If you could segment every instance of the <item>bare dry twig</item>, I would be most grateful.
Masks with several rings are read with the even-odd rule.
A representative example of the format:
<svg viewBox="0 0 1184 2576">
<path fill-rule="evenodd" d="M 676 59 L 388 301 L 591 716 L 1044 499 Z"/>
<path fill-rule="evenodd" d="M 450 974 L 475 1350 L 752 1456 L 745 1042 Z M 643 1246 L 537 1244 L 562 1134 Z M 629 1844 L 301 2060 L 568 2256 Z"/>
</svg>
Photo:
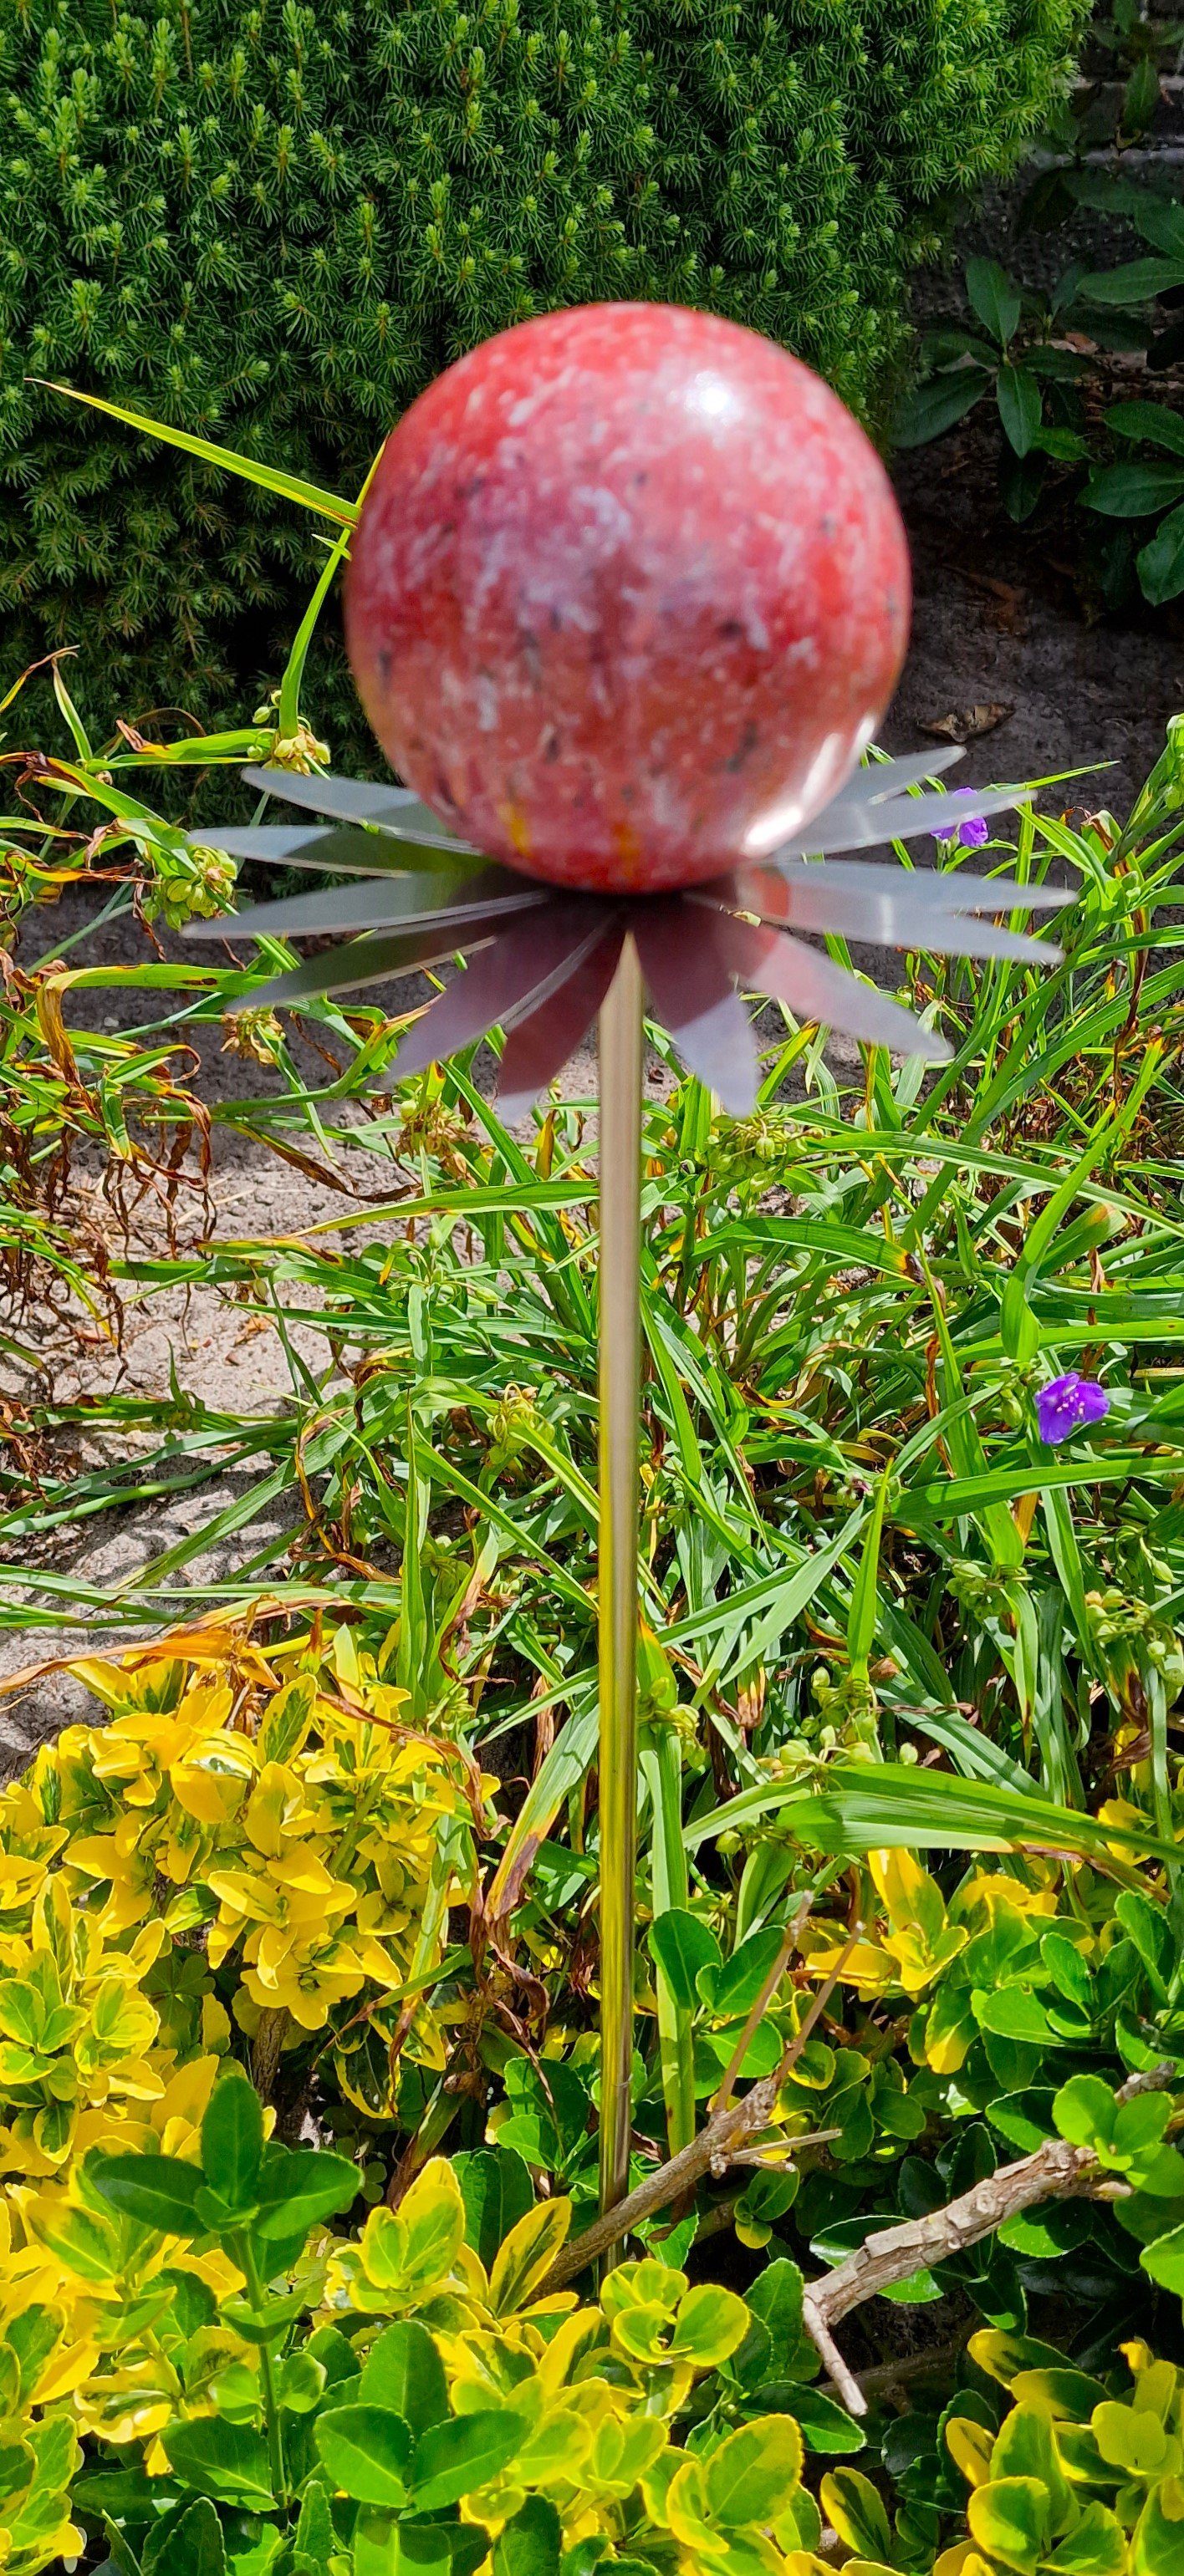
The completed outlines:
<svg viewBox="0 0 1184 2576">
<path fill-rule="evenodd" d="M 952 2259 L 1027 2209 L 1049 2199 L 1114 2192 L 1116 2180 L 1089 2150 L 1057 2138 L 980 2182 L 955 2201 L 921 2219 L 876 2231 L 827 2277 L 806 2286 L 802 2319 L 837 2392 L 853 2415 L 867 2414 L 868 2397 L 833 2340 L 832 2326 L 855 2307 L 917 2271 Z M 734 2058 L 715 2108 L 700 2135 L 565 2248 L 543 2286 L 546 2294 L 561 2288 L 630 2231 L 694 2188 L 707 2172 L 720 2177 L 731 2163 L 753 2161 L 746 2141 L 770 2123 L 781 2088 L 823 2009 L 863 1928 L 857 1925 L 777 2068 L 754 2084 L 739 2103 L 726 2098 L 737 2067 Z M 1116 2092 L 1119 2102 L 1180 2082 L 1180 2069 L 1166 2061 L 1146 2072 L 1132 2075 Z"/>
<path fill-rule="evenodd" d="M 877 2231 L 828 2276 L 806 2287 L 802 2320 L 848 2408 L 855 2414 L 867 2413 L 867 2398 L 836 2347 L 830 2328 L 852 2309 L 910 2275 L 955 2257 L 1028 2208 L 1050 2198 L 1089 2194 L 1113 2187 L 1114 2181 L 1090 2150 L 1055 2138 L 1019 2161 L 999 2169 L 952 2203 L 920 2219 Z M 1179 2069 L 1166 2062 L 1148 2072 L 1130 2077 L 1117 2093 L 1120 2101 L 1179 2082 Z"/>
<path fill-rule="evenodd" d="M 864 1927 L 857 1923 L 774 2071 L 757 2081 L 739 2103 L 723 2097 L 726 2087 L 734 2078 L 735 2056 L 726 2076 L 717 2105 L 698 2137 L 645 2179 L 632 2192 L 564 2248 L 542 2287 L 545 2296 L 560 2288 L 613 2246 L 622 2236 L 695 2187 L 708 2171 L 719 2178 L 750 2137 L 770 2125 L 780 2092 L 820 2016 Z M 798 2142 L 787 2139 L 787 2152 Z"/>
</svg>

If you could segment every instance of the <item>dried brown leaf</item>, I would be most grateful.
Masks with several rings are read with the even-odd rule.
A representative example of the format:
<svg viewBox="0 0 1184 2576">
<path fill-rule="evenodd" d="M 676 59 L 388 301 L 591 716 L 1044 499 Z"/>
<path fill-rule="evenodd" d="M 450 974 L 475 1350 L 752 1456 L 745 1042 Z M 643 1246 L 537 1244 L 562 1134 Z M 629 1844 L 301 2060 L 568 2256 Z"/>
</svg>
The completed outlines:
<svg viewBox="0 0 1184 2576">
<path fill-rule="evenodd" d="M 979 703 L 963 710 L 954 710 L 930 720 L 922 720 L 920 729 L 927 735 L 963 745 L 987 734 L 1010 718 L 1014 712 L 1014 704 L 1005 702 Z"/>
</svg>

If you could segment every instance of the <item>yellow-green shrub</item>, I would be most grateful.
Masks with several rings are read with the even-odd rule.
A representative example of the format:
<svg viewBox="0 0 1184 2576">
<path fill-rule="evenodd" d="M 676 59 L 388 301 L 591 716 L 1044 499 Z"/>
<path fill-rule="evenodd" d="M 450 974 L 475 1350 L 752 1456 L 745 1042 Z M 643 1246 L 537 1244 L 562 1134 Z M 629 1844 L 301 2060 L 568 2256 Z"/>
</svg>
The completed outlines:
<svg viewBox="0 0 1184 2576">
<path fill-rule="evenodd" d="M 118 2526 L 121 2568 L 137 2562 L 126 2535 L 200 2503 L 209 2571 L 233 2569 L 245 2511 L 261 2517 L 255 2541 L 265 2570 L 292 2539 L 338 2576 L 377 2576 L 415 2559 L 425 2531 L 450 2531 L 471 2576 L 497 2554 L 500 2534 L 541 2526 L 557 2553 L 582 2543 L 684 2576 L 778 2576 L 821 2535 L 818 2509 L 801 2485 L 802 2441 L 796 2421 L 777 2411 L 704 2423 L 693 2449 L 680 2447 L 678 2418 L 696 2386 L 741 2349 L 753 2323 L 744 2300 L 653 2259 L 618 2266 L 592 2302 L 546 2284 L 571 2222 L 568 2200 L 544 2200 L 516 2219 L 485 2266 L 454 2168 L 431 2160 L 396 2209 L 372 2210 L 359 2237 L 329 2237 L 322 2215 L 349 2203 L 354 2177 L 336 2155 L 269 2145 L 262 2108 L 241 2072 L 226 2070 L 183 2154 L 94 2155 L 73 2167 L 67 2181 L 19 2191 L 16 2234 L 2 2266 L 9 2305 L 0 2338 L 0 2386 L 22 2341 L 51 2354 L 56 2456 L 74 2466 L 80 2432 L 91 2450 L 78 2498 L 85 2515 L 107 2512 Z M 279 2249 L 298 2204 L 322 2212 Z"/>
<path fill-rule="evenodd" d="M 85 2535 L 70 2518 L 70 2485 L 82 2458 L 71 2394 L 77 2382 L 79 2357 L 64 2310 L 23 2303 L 8 2283 L 0 2303 L 0 2563 L 8 2576 L 32 2576 L 48 2565 L 80 2556 Z"/>
<path fill-rule="evenodd" d="M 215 1624 L 118 1662 L 88 1661 L 78 1669 L 109 1712 L 107 1724 L 71 1726 L 0 1799 L 0 2098 L 0 2172 L 45 2176 L 116 2129 L 154 2127 L 178 2070 L 205 2061 L 209 2074 L 231 2040 L 231 2018 L 254 2044 L 265 2074 L 281 2051 L 330 2028 L 337 2073 L 348 2090 L 350 2054 L 368 2030 L 390 2045 L 407 1985 L 437 1963 L 449 1903 L 471 1891 L 474 1772 L 466 1755 L 402 1725 L 405 1694 L 385 1679 L 385 1659 L 357 1655 L 347 1628 L 267 1649 Z M 441 2044 L 429 2016 L 410 2002 L 409 2053 L 441 2062 Z"/>
<path fill-rule="evenodd" d="M 1177 2576 L 1184 2565 L 1184 2372 L 1134 2340 L 1120 2347 L 1132 2384 L 1122 2398 L 1046 2346 L 1000 2332 L 984 2331 L 971 2338 L 970 2354 L 1016 2401 L 997 2430 L 989 2407 L 962 2400 L 945 2429 L 950 2453 L 969 2483 L 968 2537 L 942 2554 L 935 2576 L 1024 2576 L 1046 2566 L 1080 2576 Z"/>
</svg>

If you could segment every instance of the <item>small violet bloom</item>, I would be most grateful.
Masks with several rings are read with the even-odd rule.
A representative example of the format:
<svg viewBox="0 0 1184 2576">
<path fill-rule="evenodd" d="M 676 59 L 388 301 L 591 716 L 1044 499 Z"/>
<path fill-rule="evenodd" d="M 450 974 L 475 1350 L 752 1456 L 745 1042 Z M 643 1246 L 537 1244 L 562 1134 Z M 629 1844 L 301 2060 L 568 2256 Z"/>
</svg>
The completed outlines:
<svg viewBox="0 0 1184 2576">
<path fill-rule="evenodd" d="M 1109 1412 L 1110 1398 L 1100 1384 L 1071 1371 L 1060 1376 L 1038 1391 L 1035 1399 L 1040 1440 L 1047 1445 L 1055 1445 L 1064 1440 L 1081 1425 L 1099 1421 Z"/>
<path fill-rule="evenodd" d="M 990 826 L 986 818 L 975 815 L 960 822 L 952 821 L 949 825 L 935 829 L 932 836 L 939 843 L 955 842 L 962 848 L 970 849 L 984 847 L 991 837 Z M 954 791 L 950 798 L 952 806 L 960 796 L 966 797 L 970 791 Z"/>
</svg>

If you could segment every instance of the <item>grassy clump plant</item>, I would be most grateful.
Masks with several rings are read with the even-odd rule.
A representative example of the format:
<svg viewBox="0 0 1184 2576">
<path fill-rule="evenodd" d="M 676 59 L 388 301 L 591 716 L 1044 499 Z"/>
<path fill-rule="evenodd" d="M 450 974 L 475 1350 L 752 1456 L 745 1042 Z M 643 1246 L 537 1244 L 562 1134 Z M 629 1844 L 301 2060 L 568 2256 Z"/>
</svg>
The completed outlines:
<svg viewBox="0 0 1184 2576">
<path fill-rule="evenodd" d="M 1055 967 L 909 957 L 901 979 L 955 1050 L 935 1075 L 870 1054 L 852 1076 L 785 1012 L 772 1013 L 759 1111 L 736 1123 L 675 1069 L 660 1029 L 645 1121 L 641 1825 L 631 2187 L 607 2223 L 596 2216 L 600 1848 L 595 1689 L 597 1199 L 587 1102 L 554 1099 L 510 1133 L 466 1056 L 392 1095 L 389 1066 L 406 1016 L 319 1000 L 301 1006 L 326 1078 L 302 1079 L 280 1017 L 249 1013 L 239 1039 L 275 1068 L 271 1091 L 218 1109 L 244 1135 L 368 1180 L 339 1218 L 306 1237 L 108 1250 L 104 1284 L 121 1300 L 197 1283 L 243 1303 L 292 1356 L 290 1401 L 242 1419 L 189 1395 L 30 1396 L 6 1421 L 0 1615 L 11 1626 L 84 1616 L 96 1720 L 69 1728 L 0 1799 L 0 2531 L 18 2576 L 69 2558 L 137 2576 L 396 2576 L 425 2564 L 465 2576 L 821 2576 L 841 2549 L 857 2576 L 1175 2576 L 1184 2517 L 1184 1949 L 1179 1381 L 1182 726 L 1127 816 L 1033 811 L 974 864 L 1070 877 Z M 11 911 L 94 864 L 112 902 L 208 908 L 226 865 L 159 812 L 153 775 L 220 770 L 250 754 L 318 761 L 299 701 L 313 604 L 268 725 L 160 748 L 123 733 L 95 748 L 58 673 L 72 757 L 29 754 L 6 833 Z M 95 979 L 159 997 L 160 1018 L 111 1043 L 128 1094 L 152 1102 L 153 1067 L 287 961 L 279 942 L 247 964 L 36 969 L 5 979 L 9 1096 L 41 1084 L 19 1144 L 32 1185 L 81 1089 L 70 1077 L 70 995 Z M 52 1532 L 116 1502 L 254 1465 L 252 1489 L 111 1597 L 29 1562 Z M 197 1619 L 187 1580 L 202 1549 L 241 1531 L 245 1563 Z M 88 1272 L 64 1199 L 36 1251 L 65 1293 Z M 180 1629 L 107 1653 L 103 1632 L 183 1607 Z M 110 1082 L 94 1081 L 92 1142 L 121 1153 Z M 81 1429 L 114 1465 L 70 1458 Z"/>
<path fill-rule="evenodd" d="M 48 645 L 98 643 L 81 685 L 99 723 L 172 705 L 212 721 L 233 696 L 231 675 L 270 670 L 272 638 L 316 552 L 260 492 L 242 493 L 78 418 L 28 379 L 61 378 L 319 480 L 357 489 L 371 453 L 406 403 L 458 353 L 527 313 L 630 295 L 705 304 L 786 341 L 861 409 L 880 407 L 903 358 L 907 269 L 938 246 L 950 198 L 1009 167 L 1056 97 L 1084 10 L 1079 0 L 877 0 L 860 12 L 820 5 L 720 6 L 720 0 L 494 1 L 381 9 L 346 0 L 326 17 L 292 0 L 168 0 L 144 14 L 100 0 L 29 0 L 0 27 L 0 587 L 7 682 Z"/>
<path fill-rule="evenodd" d="M 348 1629 L 338 1629 L 326 1656 L 304 1636 L 287 1662 L 232 1636 L 192 1640 L 189 1659 L 147 1650 L 136 1673 L 89 1660 L 85 1677 L 110 1714 L 99 1728 L 70 1727 L 43 1756 L 31 1781 L 4 1791 L 1 1829 L 27 1940 L 9 1946 L 7 1966 L 18 1979 L 35 1979 L 38 1959 L 60 1952 L 55 2034 L 14 2087 L 0 2149 L 3 2170 L 46 2175 L 166 2094 L 177 2066 L 242 2034 L 262 2089 L 270 2091 L 281 2049 L 307 2042 L 304 2064 L 333 2048 L 338 2079 L 350 2093 L 349 2055 L 363 2044 L 400 2053 L 444 2063 L 432 2024 L 416 2035 L 416 2001 L 425 1966 L 437 1973 L 449 1906 L 473 1890 L 473 1815 L 485 1826 L 480 1777 L 463 1750 L 403 1724 L 407 1693 L 381 1674 L 392 1655 L 359 1659 Z M 143 1986 L 135 2005 L 120 1997 L 119 1981 Z"/>
</svg>

